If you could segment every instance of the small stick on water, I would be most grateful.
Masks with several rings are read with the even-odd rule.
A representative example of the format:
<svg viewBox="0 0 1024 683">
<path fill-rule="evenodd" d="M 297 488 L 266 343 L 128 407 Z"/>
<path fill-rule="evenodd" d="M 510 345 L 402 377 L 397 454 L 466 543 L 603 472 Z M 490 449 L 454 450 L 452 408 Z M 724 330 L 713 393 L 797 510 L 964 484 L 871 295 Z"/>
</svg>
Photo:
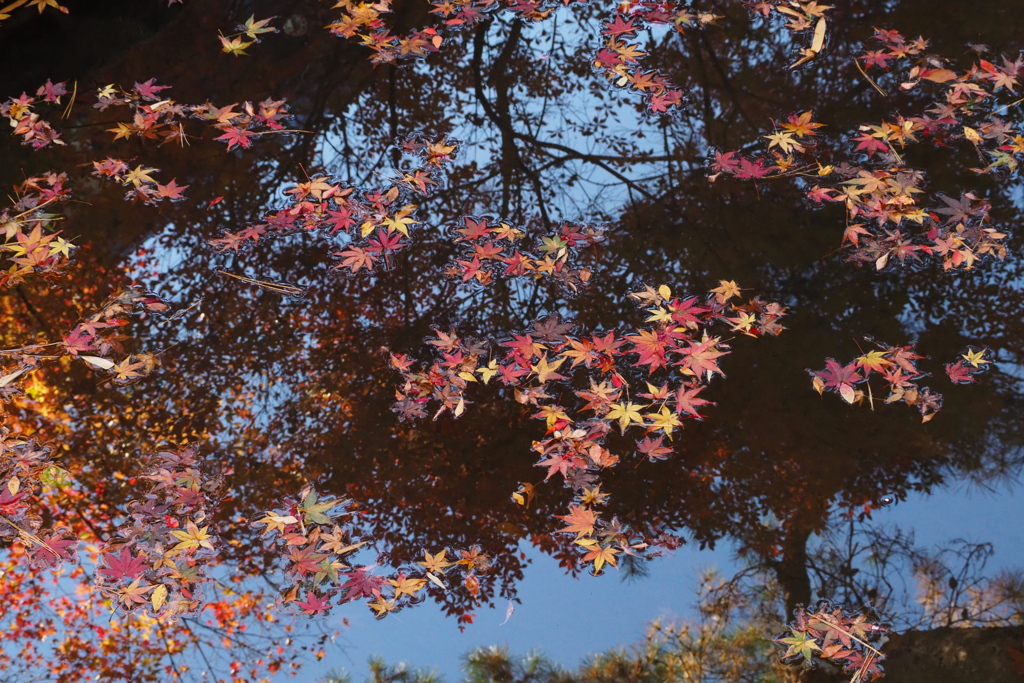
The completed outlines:
<svg viewBox="0 0 1024 683">
<path fill-rule="evenodd" d="M 198 306 L 204 301 L 204 297 L 200 295 L 199 299 L 194 302 L 186 308 L 178 311 L 166 319 L 166 322 L 172 321 L 183 317 L 192 310 Z"/>
<path fill-rule="evenodd" d="M 861 66 L 857 60 L 857 58 L 854 58 L 853 62 L 861 74 L 882 96 L 887 98 L 888 94 L 869 76 Z"/>
<path fill-rule="evenodd" d="M 258 280 L 239 275 L 233 274 L 219 269 L 215 271 L 219 274 L 234 278 L 246 283 L 255 285 L 268 290 L 292 296 L 303 296 L 306 292 L 305 288 L 284 284 Z"/>
</svg>

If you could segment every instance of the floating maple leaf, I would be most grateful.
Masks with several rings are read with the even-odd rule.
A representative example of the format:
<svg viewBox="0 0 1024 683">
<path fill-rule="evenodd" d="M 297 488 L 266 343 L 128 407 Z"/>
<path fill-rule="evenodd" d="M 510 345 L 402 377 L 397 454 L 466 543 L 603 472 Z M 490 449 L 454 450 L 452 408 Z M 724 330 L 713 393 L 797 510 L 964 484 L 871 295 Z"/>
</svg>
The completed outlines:
<svg viewBox="0 0 1024 683">
<path fill-rule="evenodd" d="M 330 608 L 330 604 L 327 600 L 311 591 L 307 591 L 306 597 L 306 601 L 295 601 L 295 605 L 302 609 L 303 614 L 314 615 L 328 612 Z"/>
<path fill-rule="evenodd" d="M 855 384 L 860 382 L 864 379 L 857 371 L 857 366 L 855 362 L 845 366 L 830 358 L 826 360 L 826 369 L 821 371 L 810 371 L 814 378 L 813 385 L 820 395 L 825 388 L 833 389 L 837 391 L 845 401 L 852 404 L 856 400 Z"/>
<path fill-rule="evenodd" d="M 119 554 L 109 552 L 102 555 L 104 565 L 97 568 L 97 573 L 102 575 L 111 580 L 116 581 L 122 578 L 134 579 L 140 576 L 147 564 L 141 556 L 137 557 L 133 555 L 129 547 L 124 547 Z"/>
</svg>

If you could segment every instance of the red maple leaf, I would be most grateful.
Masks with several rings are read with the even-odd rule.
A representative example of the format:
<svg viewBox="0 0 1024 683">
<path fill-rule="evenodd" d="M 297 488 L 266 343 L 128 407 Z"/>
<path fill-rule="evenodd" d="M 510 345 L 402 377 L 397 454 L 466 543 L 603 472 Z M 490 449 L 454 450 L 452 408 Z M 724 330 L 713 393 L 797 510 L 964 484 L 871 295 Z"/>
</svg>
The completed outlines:
<svg viewBox="0 0 1024 683">
<path fill-rule="evenodd" d="M 710 402 L 697 396 L 704 389 L 706 385 L 701 385 L 691 386 L 684 384 L 679 386 L 675 394 L 676 404 L 676 412 L 685 412 L 696 417 L 703 417 L 699 413 L 696 407 L 702 405 L 710 404 Z"/>
<path fill-rule="evenodd" d="M 945 364 L 945 370 L 951 382 L 958 384 L 966 384 L 975 382 L 971 368 L 968 367 L 962 359 L 953 364 Z"/>
<path fill-rule="evenodd" d="M 345 591 L 345 601 L 357 599 L 361 597 L 379 597 L 381 593 L 380 587 L 385 580 L 380 577 L 369 574 L 369 567 L 361 567 L 345 573 L 349 580 L 340 587 Z"/>
<path fill-rule="evenodd" d="M 37 96 L 43 97 L 45 102 L 59 102 L 59 98 L 63 95 L 67 94 L 66 81 L 53 84 L 49 78 L 46 83 L 37 90 Z"/>
<path fill-rule="evenodd" d="M 133 88 L 142 98 L 153 101 L 161 100 L 159 92 L 171 86 L 159 86 L 155 84 L 155 78 L 152 78 L 143 83 L 135 82 Z"/>
<path fill-rule="evenodd" d="M 669 309 L 673 320 L 680 325 L 687 326 L 693 329 L 699 321 L 698 315 L 709 311 L 709 309 L 696 305 L 697 297 L 693 296 L 681 301 L 675 300 L 669 304 Z"/>
<path fill-rule="evenodd" d="M 21 502 L 27 492 L 26 490 L 21 490 L 16 493 L 11 493 L 10 486 L 3 486 L 0 490 L 0 513 L 7 515 L 11 515 L 15 514 L 21 509 L 27 507 L 26 503 Z"/>
<path fill-rule="evenodd" d="M 311 615 L 326 612 L 330 609 L 330 603 L 322 597 L 317 595 L 311 591 L 307 590 L 306 602 L 296 600 L 295 604 L 301 608 L 304 614 Z"/>
<path fill-rule="evenodd" d="M 855 396 L 853 385 L 863 379 L 857 371 L 857 366 L 855 361 L 844 367 L 833 359 L 826 359 L 826 370 L 815 372 L 814 375 L 824 383 L 824 387 L 836 389 L 848 403 L 853 403 Z"/>
<path fill-rule="evenodd" d="M 738 152 L 734 151 L 723 152 L 719 150 L 714 150 L 714 159 L 711 163 L 712 170 L 716 173 L 722 173 L 733 174 L 737 172 L 740 166 L 741 159 L 737 158 Z"/>
<path fill-rule="evenodd" d="M 579 458 L 572 454 L 552 454 L 546 459 L 535 464 L 538 466 L 543 466 L 549 468 L 545 480 L 546 481 L 552 477 L 556 472 L 561 474 L 564 477 L 568 476 L 568 472 L 577 468 Z"/>
<path fill-rule="evenodd" d="M 634 24 L 634 19 L 624 20 L 623 15 L 617 12 L 612 22 L 607 23 L 605 28 L 601 34 L 615 36 L 624 35 L 628 35 L 636 33 L 637 28 Z"/>
<path fill-rule="evenodd" d="M 739 168 L 735 173 L 736 179 L 754 179 L 766 177 L 773 171 L 773 167 L 764 167 L 764 158 L 758 158 L 755 163 L 742 156 L 739 161 Z"/>
<path fill-rule="evenodd" d="M 348 231 L 355 225 L 355 221 L 351 212 L 346 206 L 341 206 L 338 211 L 328 210 L 329 218 L 323 221 L 323 226 L 328 226 L 332 234 L 340 230 Z"/>
<path fill-rule="evenodd" d="M 184 198 L 183 191 L 189 187 L 188 185 L 182 186 L 177 186 L 176 182 L 176 178 L 175 178 L 165 185 L 157 184 L 157 196 L 161 198 L 166 198 L 172 200 L 179 200 Z"/>
<path fill-rule="evenodd" d="M 865 60 L 865 67 L 868 68 L 875 66 L 888 70 L 887 60 L 895 59 L 895 55 L 878 50 L 876 51 L 869 51 L 865 54 L 860 56 L 859 58 Z"/>
<path fill-rule="evenodd" d="M 69 334 L 63 337 L 64 346 L 71 355 L 76 355 L 80 352 L 96 350 L 93 344 L 95 338 L 95 334 L 91 333 L 81 325 L 74 328 Z"/>
<path fill-rule="evenodd" d="M 590 509 L 580 506 L 571 506 L 569 515 L 555 517 L 563 520 L 568 523 L 567 527 L 560 530 L 560 533 L 576 533 L 578 538 L 593 532 L 597 519 L 597 515 Z"/>
<path fill-rule="evenodd" d="M 98 567 L 96 572 L 114 581 L 125 577 L 134 579 L 140 576 L 147 565 L 142 557 L 133 557 L 130 548 L 124 547 L 119 554 L 105 553 L 102 557 L 105 566 Z"/>
<path fill-rule="evenodd" d="M 490 231 L 487 225 L 487 219 L 484 218 L 479 221 L 467 216 L 464 220 L 466 227 L 455 230 L 463 237 L 457 237 L 455 241 L 471 241 L 480 239 L 489 235 Z"/>
<path fill-rule="evenodd" d="M 365 249 L 366 253 L 375 254 L 391 252 L 396 252 L 404 247 L 402 240 L 402 234 L 396 231 L 389 235 L 385 229 L 380 228 L 376 234 L 369 239 L 369 244 Z"/>
<path fill-rule="evenodd" d="M 543 354 L 546 349 L 544 345 L 534 340 L 531 335 L 520 335 L 514 334 L 512 341 L 501 342 L 501 345 L 513 349 L 512 356 L 519 364 L 525 366 L 530 364 L 535 357 L 539 358 Z"/>
<path fill-rule="evenodd" d="M 813 199 L 818 205 L 823 201 L 838 201 L 838 197 L 837 197 L 831 193 L 835 191 L 828 188 L 822 188 L 818 185 L 814 185 L 810 191 L 807 194 L 808 199 Z"/>
<path fill-rule="evenodd" d="M 35 547 L 31 554 L 32 561 L 39 565 L 50 567 L 55 567 L 63 560 L 72 560 L 73 556 L 69 548 L 73 549 L 78 540 L 64 537 L 59 533 L 54 533 L 42 539 L 46 545 Z"/>
<path fill-rule="evenodd" d="M 707 372 L 709 376 L 714 373 L 724 374 L 718 366 L 716 359 L 729 352 L 717 349 L 718 338 L 709 338 L 699 343 L 695 342 L 690 342 L 688 347 L 682 351 L 685 355 L 681 365 L 699 376 Z"/>
<path fill-rule="evenodd" d="M 343 260 L 332 268 L 336 269 L 349 268 L 351 273 L 355 273 L 364 268 L 370 271 L 374 269 L 374 264 L 377 260 L 377 256 L 365 249 L 354 246 L 350 246 L 342 252 L 334 254 Z"/>
<path fill-rule="evenodd" d="M 870 158 L 875 154 L 888 152 L 889 148 L 886 142 L 880 139 L 865 133 L 852 139 L 860 144 L 856 146 L 855 151 L 865 151 Z"/>
<path fill-rule="evenodd" d="M 596 60 L 599 65 L 608 68 L 615 67 L 623 62 L 622 56 L 617 52 L 608 48 L 604 48 L 597 52 Z"/>
<path fill-rule="evenodd" d="M 223 140 L 227 142 L 227 150 L 230 151 L 233 147 L 238 146 L 245 148 L 250 148 L 252 143 L 251 139 L 255 134 L 248 130 L 236 127 L 230 127 L 222 129 L 226 132 L 214 139 L 219 140 Z"/>
<path fill-rule="evenodd" d="M 645 455 L 652 461 L 664 459 L 674 452 L 672 448 L 663 446 L 663 436 L 658 436 L 655 438 L 646 437 L 641 441 L 636 442 L 637 450 L 641 454 Z"/>
<path fill-rule="evenodd" d="M 520 366 L 516 362 L 498 366 L 499 378 L 502 383 L 507 386 L 519 384 L 519 379 L 528 374 L 529 370 Z"/>
<path fill-rule="evenodd" d="M 667 112 L 669 107 L 681 106 L 682 100 L 682 91 L 675 89 L 669 89 L 662 93 L 651 96 L 649 104 L 649 110 L 654 113 Z"/>
<path fill-rule="evenodd" d="M 649 365 L 649 372 L 667 366 L 665 354 L 667 349 L 667 339 L 656 331 L 638 330 L 638 335 L 629 335 L 624 338 L 633 342 L 632 352 L 637 353 L 639 357 L 635 365 Z"/>
</svg>

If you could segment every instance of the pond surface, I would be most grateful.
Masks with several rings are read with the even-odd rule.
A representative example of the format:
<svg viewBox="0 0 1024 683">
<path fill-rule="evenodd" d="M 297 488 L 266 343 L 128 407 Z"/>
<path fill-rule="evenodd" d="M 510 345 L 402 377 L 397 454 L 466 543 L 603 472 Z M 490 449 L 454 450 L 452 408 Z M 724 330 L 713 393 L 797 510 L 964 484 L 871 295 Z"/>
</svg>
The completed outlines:
<svg viewBox="0 0 1024 683">
<path fill-rule="evenodd" d="M 459 654 L 484 643 L 509 642 L 514 652 L 540 647 L 569 667 L 583 654 L 642 640 L 645 622 L 663 615 L 692 618 L 698 568 L 716 564 L 726 578 L 745 569 L 751 585 L 771 585 L 768 608 L 779 617 L 820 598 L 873 609 L 896 629 L 1020 624 L 1020 607 L 992 607 L 997 571 L 1024 563 L 1020 495 L 1013 493 L 1022 457 L 1022 298 L 1019 65 L 1021 2 L 836 2 L 827 12 L 801 3 L 806 30 L 792 32 L 774 3 L 701 2 L 676 31 L 653 4 L 622 8 L 643 30 L 607 33 L 615 8 L 594 3 L 554 7 L 542 19 L 499 8 L 471 27 L 445 26 L 426 3 L 396 2 L 382 20 L 413 54 L 393 60 L 321 27 L 388 40 L 324 3 L 67 2 L 68 13 L 20 8 L 0 25 L 0 98 L 67 81 L 61 101 L 34 104 L 65 142 L 33 149 L 17 131 L 0 139 L 0 181 L 8 188 L 50 171 L 67 173 L 73 199 L 53 209 L 75 260 L 65 268 L 2 281 L 0 342 L 5 350 L 51 342 L 61 350 L 13 380 L 0 416 L 9 429 L 50 443 L 72 481 L 43 518 L 77 534 L 141 552 L 141 536 L 122 544 L 129 500 L 143 500 L 147 454 L 195 446 L 204 470 L 224 478 L 206 519 L 220 539 L 209 574 L 295 612 L 326 587 L 290 570 L 284 535 L 254 521 L 304 511 L 306 487 L 350 502 L 341 514 L 348 563 L 385 578 L 418 577 L 413 593 L 363 598 L 344 588 L 323 592 L 338 605 L 303 635 L 340 626 L 342 648 L 296 655 L 318 675 L 333 667 L 361 673 L 375 651 L 456 677 Z M 171 308 L 132 315 L 113 344 L 70 348 L 66 337 L 129 283 L 154 293 Z M 234 55 L 222 50 L 250 15 L 279 29 Z M 657 72 L 676 86 L 636 86 L 637 75 Z M 7 353 L 0 377 L 27 366 L 24 354 Z M 628 42 L 645 52 L 639 73 L 621 53 Z M 128 357 L 142 363 L 138 378 L 110 368 Z M 431 570 L 430 556 L 443 550 L 460 564 Z"/>
</svg>

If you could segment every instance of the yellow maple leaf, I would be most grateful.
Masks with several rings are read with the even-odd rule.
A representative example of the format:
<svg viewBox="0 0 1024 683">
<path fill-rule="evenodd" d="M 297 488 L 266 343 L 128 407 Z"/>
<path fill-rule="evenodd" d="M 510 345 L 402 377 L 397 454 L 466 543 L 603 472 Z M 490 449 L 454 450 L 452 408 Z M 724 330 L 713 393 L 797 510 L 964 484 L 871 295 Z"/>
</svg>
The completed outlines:
<svg viewBox="0 0 1024 683">
<path fill-rule="evenodd" d="M 180 552 L 185 552 L 203 547 L 213 550 L 213 546 L 210 540 L 211 536 L 208 532 L 209 526 L 206 526 L 201 529 L 192 521 L 188 521 L 186 527 L 186 531 L 172 531 L 171 535 L 181 541 L 173 547 L 171 551 Z"/>
<path fill-rule="evenodd" d="M 246 55 L 245 49 L 252 45 L 254 41 L 243 41 L 240 35 L 231 39 L 229 39 L 220 34 L 219 38 L 222 44 L 222 52 L 235 55 L 235 56 Z"/>
<path fill-rule="evenodd" d="M 986 351 L 985 349 L 980 350 L 968 349 L 966 353 L 962 354 L 962 358 L 973 367 L 977 368 L 984 364 L 991 362 L 985 359 Z"/>
<path fill-rule="evenodd" d="M 433 555 L 424 550 L 424 561 L 418 562 L 427 572 L 436 573 L 441 573 L 447 567 L 452 564 L 446 560 L 446 549 L 442 549 L 441 551 Z"/>
<path fill-rule="evenodd" d="M 667 405 L 662 405 L 660 412 L 646 414 L 645 417 L 649 418 L 652 422 L 648 427 L 648 431 L 654 431 L 661 430 L 671 439 L 675 428 L 682 428 L 682 424 L 677 413 L 671 411 Z"/>
<path fill-rule="evenodd" d="M 643 424 L 644 420 L 639 410 L 648 406 L 641 404 L 635 404 L 629 401 L 612 404 L 610 410 L 605 416 L 608 420 L 617 420 L 619 424 L 621 433 L 624 433 L 625 429 L 631 424 Z"/>
<path fill-rule="evenodd" d="M 597 546 L 584 555 L 583 560 L 586 562 L 593 562 L 595 573 L 600 573 L 605 563 L 607 563 L 613 566 L 617 566 L 615 555 L 621 551 L 609 546 Z"/>
</svg>

